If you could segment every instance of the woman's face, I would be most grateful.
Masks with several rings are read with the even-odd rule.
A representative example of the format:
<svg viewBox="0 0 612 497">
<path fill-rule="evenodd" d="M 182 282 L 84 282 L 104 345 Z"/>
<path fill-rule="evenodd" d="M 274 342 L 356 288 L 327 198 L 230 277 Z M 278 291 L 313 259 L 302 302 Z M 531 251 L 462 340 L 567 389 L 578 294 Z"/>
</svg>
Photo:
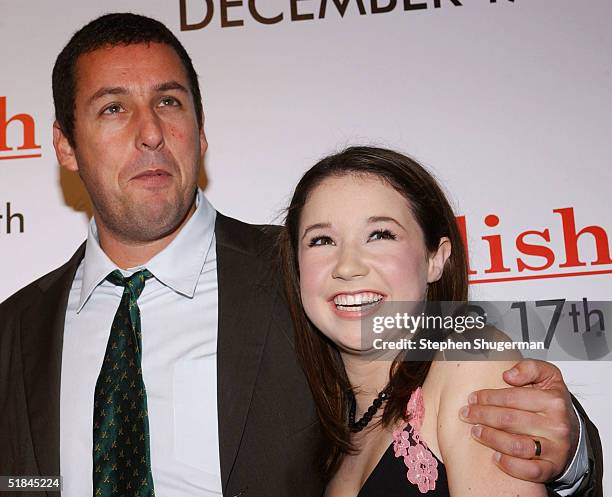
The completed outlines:
<svg viewBox="0 0 612 497">
<path fill-rule="evenodd" d="M 305 312 L 318 329 L 331 339 L 341 350 L 357 352 L 362 349 L 360 319 L 375 312 L 386 301 L 421 301 L 426 297 L 427 283 L 440 279 L 445 261 L 450 254 L 450 242 L 444 238 L 435 254 L 428 254 L 422 231 L 413 215 L 408 201 L 392 187 L 377 177 L 346 175 L 326 179 L 311 192 L 303 209 L 300 222 L 298 259 L 300 271 L 300 290 Z"/>
</svg>

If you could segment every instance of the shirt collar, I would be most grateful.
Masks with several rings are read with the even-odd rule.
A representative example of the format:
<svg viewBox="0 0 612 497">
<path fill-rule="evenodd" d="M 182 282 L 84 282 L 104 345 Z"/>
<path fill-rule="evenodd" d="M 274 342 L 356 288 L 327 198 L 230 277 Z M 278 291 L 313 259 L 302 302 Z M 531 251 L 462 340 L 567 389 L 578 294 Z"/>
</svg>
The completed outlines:
<svg viewBox="0 0 612 497">
<path fill-rule="evenodd" d="M 213 241 L 216 216 L 216 211 L 199 188 L 196 197 L 196 209 L 194 213 L 178 234 L 167 247 L 143 265 L 137 268 L 130 268 L 129 272 L 136 271 L 145 267 L 162 283 L 178 293 L 190 298 L 194 296 L 199 277 L 210 250 Z M 104 281 L 107 275 L 118 268 L 110 259 L 100 247 L 95 220 L 93 217 L 89 224 L 85 255 L 83 263 L 83 281 L 77 313 L 81 310 L 99 284 Z"/>
</svg>

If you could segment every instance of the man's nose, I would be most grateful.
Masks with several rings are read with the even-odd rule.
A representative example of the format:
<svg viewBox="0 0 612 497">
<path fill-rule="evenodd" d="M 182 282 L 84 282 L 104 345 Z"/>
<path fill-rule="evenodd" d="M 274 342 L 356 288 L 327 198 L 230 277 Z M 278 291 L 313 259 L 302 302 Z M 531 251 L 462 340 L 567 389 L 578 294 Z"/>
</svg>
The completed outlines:
<svg viewBox="0 0 612 497">
<path fill-rule="evenodd" d="M 352 247 L 343 247 L 339 252 L 337 260 L 332 273 L 332 278 L 346 280 L 350 280 L 364 276 L 368 274 L 369 268 L 363 259 L 358 248 Z"/>
<path fill-rule="evenodd" d="M 139 112 L 138 117 L 136 140 L 136 147 L 143 150 L 156 150 L 162 147 L 164 142 L 164 137 L 162 125 L 160 118 L 153 110 L 148 109 Z"/>
</svg>

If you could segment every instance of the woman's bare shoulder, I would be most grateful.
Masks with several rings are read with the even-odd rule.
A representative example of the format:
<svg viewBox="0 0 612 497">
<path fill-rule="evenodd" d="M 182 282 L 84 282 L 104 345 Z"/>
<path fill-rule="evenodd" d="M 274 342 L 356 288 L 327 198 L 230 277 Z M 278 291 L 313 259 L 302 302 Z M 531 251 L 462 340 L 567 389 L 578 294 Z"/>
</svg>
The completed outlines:
<svg viewBox="0 0 612 497">
<path fill-rule="evenodd" d="M 520 359 L 520 355 L 512 359 L 492 358 L 490 354 L 472 355 L 471 360 L 459 361 L 436 361 L 432 364 L 431 373 L 438 387 L 437 438 L 439 449 L 443 459 L 448 477 L 450 492 L 452 496 L 530 496 L 545 496 L 546 492 L 543 486 L 512 478 L 497 467 L 493 459 L 494 451 L 471 438 L 471 426 L 460 419 L 459 412 L 461 408 L 468 405 L 468 395 L 475 390 L 510 387 L 504 381 L 502 375 L 504 371 L 511 368 Z"/>
</svg>

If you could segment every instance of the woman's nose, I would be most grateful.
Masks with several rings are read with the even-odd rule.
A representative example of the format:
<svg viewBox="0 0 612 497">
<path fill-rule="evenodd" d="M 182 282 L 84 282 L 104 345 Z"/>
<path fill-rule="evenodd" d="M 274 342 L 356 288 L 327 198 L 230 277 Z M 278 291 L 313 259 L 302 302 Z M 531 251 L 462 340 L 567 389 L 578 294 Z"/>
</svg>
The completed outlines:
<svg viewBox="0 0 612 497">
<path fill-rule="evenodd" d="M 365 263 L 358 250 L 358 249 L 348 247 L 341 249 L 338 259 L 332 273 L 332 278 L 336 279 L 349 280 L 365 276 L 369 270 L 368 265 Z"/>
</svg>

